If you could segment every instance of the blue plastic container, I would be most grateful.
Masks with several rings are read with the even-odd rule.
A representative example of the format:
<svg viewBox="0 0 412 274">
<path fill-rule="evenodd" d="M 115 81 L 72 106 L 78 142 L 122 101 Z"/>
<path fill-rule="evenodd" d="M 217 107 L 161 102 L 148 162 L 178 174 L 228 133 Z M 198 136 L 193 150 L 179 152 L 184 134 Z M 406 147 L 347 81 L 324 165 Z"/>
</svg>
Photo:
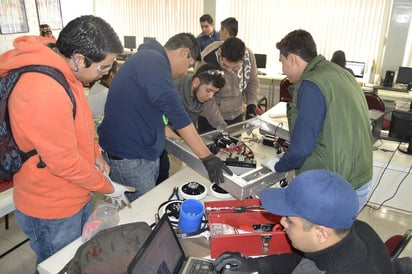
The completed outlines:
<svg viewBox="0 0 412 274">
<path fill-rule="evenodd" d="M 180 206 L 179 220 L 178 225 L 181 230 L 185 233 L 190 233 L 195 232 L 200 230 L 202 220 L 204 212 L 204 208 L 203 203 L 197 200 L 193 199 L 184 200 Z"/>
</svg>

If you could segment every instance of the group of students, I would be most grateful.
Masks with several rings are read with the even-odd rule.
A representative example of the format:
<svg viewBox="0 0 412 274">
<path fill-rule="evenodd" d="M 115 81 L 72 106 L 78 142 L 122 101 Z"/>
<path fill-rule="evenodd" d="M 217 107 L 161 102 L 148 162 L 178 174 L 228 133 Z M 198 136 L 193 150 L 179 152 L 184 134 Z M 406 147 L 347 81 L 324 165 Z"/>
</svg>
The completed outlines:
<svg viewBox="0 0 412 274">
<path fill-rule="evenodd" d="M 63 28 L 57 40 L 45 37 L 23 36 L 15 39 L 14 48 L 0 55 L 0 77 L 15 68 L 30 64 L 48 65 L 58 68 L 65 76 L 73 92 L 77 107 L 74 120 L 72 105 L 64 90 L 54 79 L 35 73 L 27 73 L 21 77 L 9 99 L 9 113 L 14 138 L 22 151 L 37 150 L 38 156 L 31 157 L 14 176 L 14 198 L 17 222 L 28 237 L 38 264 L 81 235 L 83 226 L 92 212 L 91 192 L 98 192 L 117 200 L 127 196 L 131 201 L 154 187 L 159 171 L 159 158 L 164 149 L 166 136 L 181 137 L 203 163 L 211 181 L 217 183 L 224 182 L 223 172 L 233 174 L 204 144 L 193 122 L 197 115 L 204 115 L 206 104 L 217 104 L 211 108 L 221 115 L 220 122 L 213 123 L 205 113 L 206 120 L 215 128 L 237 121 L 238 117 L 228 116 L 222 111 L 240 96 L 246 101 L 248 118 L 255 115 L 255 90 L 250 93 L 259 84 L 254 82 L 254 57 L 237 36 L 237 30 L 221 25 L 220 40 L 227 30 L 228 38 L 210 45 L 214 47 L 209 51 L 205 48 L 201 53 L 198 40 L 191 33 L 180 33 L 173 36 L 162 46 L 157 40 L 150 40 L 140 46 L 139 51 L 128 59 L 112 80 L 105 105 L 104 119 L 98 128 L 99 144 L 95 138 L 95 124 L 82 84 L 93 82 L 109 74 L 117 55 L 123 52 L 123 47 L 116 33 L 109 24 L 99 17 L 88 15 L 75 18 Z M 267 273 L 275 271 L 284 273 L 393 273 L 392 265 L 380 239 L 367 224 L 355 220 L 360 208 L 365 204 L 372 177 L 372 147 L 366 102 L 356 82 L 347 77 L 348 72 L 333 65 L 322 56 L 317 54 L 315 41 L 306 30 L 294 30 L 276 44 L 283 70 L 293 84 L 290 89 L 293 98 L 288 111 L 291 145 L 279 160 L 275 155 L 267 164 L 274 172 L 295 170 L 297 175 L 286 189 L 266 189 L 261 195 L 263 206 L 272 213 L 283 215 L 282 223 L 294 247 L 301 251 L 292 254 L 251 259 L 236 253 L 225 253 L 216 260 L 216 268 L 226 273 Z M 198 61 L 210 64 L 199 66 L 192 77 L 184 75 Z M 224 88 L 242 93 L 224 97 Z M 46 168 L 37 168 L 38 157 L 46 164 Z M 107 180 L 104 173 L 109 174 L 114 183 Z M 230 51 L 233 45 L 238 50 Z M 130 187 L 135 187 L 133 194 Z"/>
</svg>

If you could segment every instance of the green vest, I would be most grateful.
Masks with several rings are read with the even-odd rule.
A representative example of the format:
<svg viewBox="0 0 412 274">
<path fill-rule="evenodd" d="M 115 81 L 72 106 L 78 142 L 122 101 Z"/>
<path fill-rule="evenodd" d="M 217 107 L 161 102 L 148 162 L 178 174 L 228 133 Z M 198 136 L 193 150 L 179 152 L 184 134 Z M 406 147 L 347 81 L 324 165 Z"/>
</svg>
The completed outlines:
<svg viewBox="0 0 412 274">
<path fill-rule="evenodd" d="M 288 107 L 288 116 L 290 133 L 291 137 L 293 133 L 293 128 L 299 111 L 297 103 L 297 99 L 300 85 L 302 80 L 307 80 L 312 82 L 319 87 L 325 99 L 326 107 L 326 114 L 323 126 L 318 137 L 316 147 L 312 154 L 306 159 L 302 167 L 296 171 L 297 174 L 306 170 L 317 169 L 324 169 L 336 172 L 345 178 L 356 189 L 371 180 L 373 171 L 372 162 L 373 154 L 371 140 L 372 140 L 368 107 L 364 94 L 355 79 L 349 72 L 330 62 L 325 60 L 323 56 L 319 55 L 312 60 L 307 66 L 304 71 L 299 82 L 291 86 L 289 90 L 293 93 L 293 98 Z"/>
</svg>

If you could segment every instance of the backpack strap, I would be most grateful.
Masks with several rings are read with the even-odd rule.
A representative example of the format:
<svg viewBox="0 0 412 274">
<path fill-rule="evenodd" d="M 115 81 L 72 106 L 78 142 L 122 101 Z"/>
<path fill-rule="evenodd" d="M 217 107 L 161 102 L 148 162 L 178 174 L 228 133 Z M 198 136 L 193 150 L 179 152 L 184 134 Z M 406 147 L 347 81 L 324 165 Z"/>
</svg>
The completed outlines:
<svg viewBox="0 0 412 274">
<path fill-rule="evenodd" d="M 27 65 L 29 66 L 24 66 L 10 71 L 9 73 L 15 74 L 17 78 L 14 82 L 14 84 L 10 91 L 12 90 L 22 74 L 28 72 L 35 72 L 44 74 L 49 76 L 59 83 L 65 90 L 71 101 L 73 105 L 73 119 L 75 119 L 76 113 L 76 102 L 74 96 L 70 87 L 64 75 L 61 71 L 54 67 L 43 65 Z M 28 152 L 24 152 L 19 149 L 20 156 L 22 160 L 22 163 L 26 162 L 29 158 L 37 154 L 37 151 L 34 149 Z M 46 167 L 46 165 L 39 155 L 39 162 L 37 165 L 38 168 L 42 168 Z"/>
</svg>

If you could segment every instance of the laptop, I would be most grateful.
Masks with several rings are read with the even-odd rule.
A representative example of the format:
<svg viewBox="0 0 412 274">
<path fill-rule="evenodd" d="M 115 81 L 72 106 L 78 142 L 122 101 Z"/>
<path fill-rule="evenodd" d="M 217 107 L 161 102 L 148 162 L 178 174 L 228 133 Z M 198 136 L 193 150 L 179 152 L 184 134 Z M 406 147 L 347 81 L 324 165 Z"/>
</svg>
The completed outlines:
<svg viewBox="0 0 412 274">
<path fill-rule="evenodd" d="M 192 273 L 216 274 L 217 272 L 213 270 L 212 261 L 207 259 L 192 257 L 186 257 L 183 249 L 176 235 L 168 217 L 165 213 L 150 235 L 132 261 L 128 267 L 128 274 L 175 274 L 179 273 L 183 274 Z"/>
</svg>

